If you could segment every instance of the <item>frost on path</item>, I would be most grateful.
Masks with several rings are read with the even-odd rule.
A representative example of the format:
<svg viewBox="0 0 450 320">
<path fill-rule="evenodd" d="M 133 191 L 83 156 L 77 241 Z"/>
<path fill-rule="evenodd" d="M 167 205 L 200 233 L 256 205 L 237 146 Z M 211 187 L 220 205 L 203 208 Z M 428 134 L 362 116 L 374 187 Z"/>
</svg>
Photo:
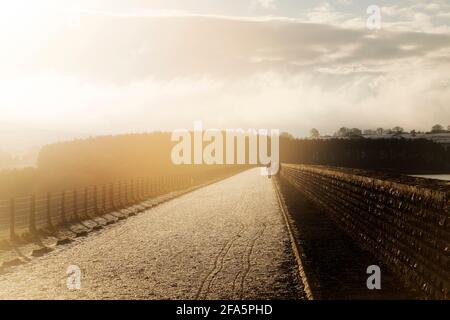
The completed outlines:
<svg viewBox="0 0 450 320">
<path fill-rule="evenodd" d="M 302 292 L 296 277 L 294 260 L 290 248 L 289 239 L 271 182 L 268 178 L 259 175 L 259 168 L 248 171 L 175 199 L 72 244 L 58 248 L 49 254 L 14 269 L 9 273 L 0 275 L 0 298 L 5 299 L 207 299 L 282 299 L 302 298 Z M 68 290 L 66 270 L 70 266 L 79 266 L 81 273 L 80 290 Z"/>
</svg>

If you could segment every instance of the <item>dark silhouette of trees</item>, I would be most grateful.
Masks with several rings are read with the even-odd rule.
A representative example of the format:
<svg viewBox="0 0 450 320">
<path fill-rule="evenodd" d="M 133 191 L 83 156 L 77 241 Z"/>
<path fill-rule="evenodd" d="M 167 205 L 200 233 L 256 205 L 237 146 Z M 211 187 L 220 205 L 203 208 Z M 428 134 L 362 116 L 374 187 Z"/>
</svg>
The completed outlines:
<svg viewBox="0 0 450 320">
<path fill-rule="evenodd" d="M 312 128 L 310 131 L 310 137 L 314 139 L 318 139 L 320 137 L 320 133 L 316 128 Z"/>
<path fill-rule="evenodd" d="M 401 134 L 405 131 L 404 130 L 402 127 L 398 126 L 395 126 L 397 127 L 392 128 L 392 132 L 395 134 Z"/>
<path fill-rule="evenodd" d="M 334 136 L 341 137 L 350 137 L 361 136 L 362 134 L 362 130 L 355 128 L 350 129 L 345 127 L 341 127 L 334 135 Z"/>
<path fill-rule="evenodd" d="M 443 145 L 424 139 L 341 139 L 321 140 L 299 139 L 281 139 L 280 148 L 280 158 L 282 162 L 289 163 L 295 163 L 325 165 L 367 169 L 397 171 L 395 172 L 418 173 L 437 172 L 441 173 L 450 172 L 450 149 L 446 149 Z"/>
<path fill-rule="evenodd" d="M 0 198 L 5 199 L 10 197 L 70 189 L 144 177 L 183 174 L 200 174 L 212 169 L 209 165 L 189 165 L 175 166 L 171 160 L 171 150 L 176 143 L 170 140 L 170 133 L 158 133 L 134 134 L 115 136 L 106 136 L 58 143 L 46 146 L 40 152 L 37 168 L 4 171 L 0 171 Z M 403 172 L 418 173 L 435 171 L 441 173 L 450 171 L 450 148 L 446 149 L 443 145 L 424 139 L 365 139 L 358 135 L 359 129 L 340 128 L 340 134 L 345 134 L 346 139 L 339 138 L 327 140 L 295 139 L 292 135 L 284 133 L 280 138 L 280 161 L 287 163 L 300 163 L 398 171 Z"/>
<path fill-rule="evenodd" d="M 377 131 L 375 130 L 369 129 L 365 129 L 363 133 L 365 134 L 363 135 L 376 135 L 377 133 Z"/>
<path fill-rule="evenodd" d="M 440 133 L 445 132 L 445 130 L 443 126 L 439 124 L 437 124 L 433 126 L 431 132 L 434 133 Z"/>
<path fill-rule="evenodd" d="M 348 135 L 349 129 L 345 127 L 341 127 L 334 135 L 338 137 L 344 137 Z"/>
<path fill-rule="evenodd" d="M 43 147 L 39 155 L 37 168 L 5 171 L 0 171 L 0 199 L 6 199 L 13 196 L 21 196 L 36 193 L 40 194 L 48 192 L 66 190 L 88 186 L 100 185 L 106 183 L 135 179 L 145 177 L 189 174 L 193 175 L 202 174 L 215 167 L 208 165 L 182 165 L 178 166 L 172 163 L 171 154 L 172 148 L 177 142 L 171 141 L 171 133 L 156 132 L 145 134 L 133 134 L 114 136 L 104 136 L 57 143 Z"/>
<path fill-rule="evenodd" d="M 287 132 L 282 132 L 280 135 L 281 138 L 295 139 L 293 135 Z"/>
<path fill-rule="evenodd" d="M 350 131 L 350 136 L 361 136 L 362 134 L 362 130 L 357 128 L 352 128 Z"/>
</svg>

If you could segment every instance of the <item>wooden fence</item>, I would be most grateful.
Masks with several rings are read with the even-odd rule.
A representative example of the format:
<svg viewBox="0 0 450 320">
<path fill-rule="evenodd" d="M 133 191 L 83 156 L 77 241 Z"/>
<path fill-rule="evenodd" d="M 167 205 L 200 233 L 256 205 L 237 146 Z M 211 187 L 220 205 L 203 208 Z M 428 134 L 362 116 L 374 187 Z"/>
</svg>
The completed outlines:
<svg viewBox="0 0 450 320">
<path fill-rule="evenodd" d="M 227 169 L 208 170 L 197 175 L 178 175 L 156 176 L 118 182 L 70 190 L 49 193 L 42 195 L 36 195 L 0 200 L 0 238 L 16 239 L 17 235 L 28 232 L 33 234 L 42 229 L 50 229 L 57 226 L 93 217 L 125 208 L 166 193 L 191 187 L 217 178 L 221 176 L 229 175 L 239 170 L 227 168 Z"/>
</svg>

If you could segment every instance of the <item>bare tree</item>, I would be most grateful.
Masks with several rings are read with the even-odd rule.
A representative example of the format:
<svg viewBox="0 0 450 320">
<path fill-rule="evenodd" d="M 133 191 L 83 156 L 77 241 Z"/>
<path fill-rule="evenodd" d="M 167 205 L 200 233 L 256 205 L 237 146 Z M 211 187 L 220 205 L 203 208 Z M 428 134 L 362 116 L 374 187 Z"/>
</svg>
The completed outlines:
<svg viewBox="0 0 450 320">
<path fill-rule="evenodd" d="M 310 137 L 314 139 L 316 139 L 320 138 L 320 133 L 316 128 L 312 128 L 310 131 Z"/>
<path fill-rule="evenodd" d="M 362 130 L 358 128 L 352 128 L 349 133 L 349 135 L 354 136 L 361 136 L 362 134 Z"/>
<path fill-rule="evenodd" d="M 366 129 L 365 131 L 364 129 L 364 134 L 367 135 L 376 135 L 377 133 L 377 131 L 375 130 L 370 129 Z"/>
<path fill-rule="evenodd" d="M 335 134 L 335 136 L 344 137 L 348 136 L 348 135 L 350 131 L 351 130 L 345 127 L 341 127 Z"/>
<path fill-rule="evenodd" d="M 295 137 L 291 134 L 287 132 L 283 132 L 280 134 L 280 138 L 287 138 L 285 139 L 295 140 Z"/>
<path fill-rule="evenodd" d="M 400 134 L 404 132 L 404 129 L 401 127 L 397 126 L 393 128 L 392 127 L 392 131 L 396 134 Z"/>
<path fill-rule="evenodd" d="M 431 132 L 434 132 L 435 133 L 444 131 L 444 127 L 442 125 L 438 124 L 437 124 L 433 126 Z"/>
</svg>

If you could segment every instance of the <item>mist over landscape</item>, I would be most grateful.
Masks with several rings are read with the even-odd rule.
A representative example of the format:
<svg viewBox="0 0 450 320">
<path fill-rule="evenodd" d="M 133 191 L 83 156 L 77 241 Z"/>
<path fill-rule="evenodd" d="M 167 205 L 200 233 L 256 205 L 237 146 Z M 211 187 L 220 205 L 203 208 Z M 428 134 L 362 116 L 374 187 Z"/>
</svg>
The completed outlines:
<svg viewBox="0 0 450 320">
<path fill-rule="evenodd" d="M 227 3 L 219 1 L 197 3 L 193 1 L 164 3 L 157 1 L 130 1 L 126 4 L 106 1 L 80 1 L 78 6 L 67 6 L 54 1 L 42 1 L 38 4 L 19 1 L 2 5 L 2 22 L 8 26 L 1 31 L 0 36 L 10 49 L 2 52 L 0 84 L 4 90 L 0 98 L 2 121 L 26 130 L 33 128 L 44 131 L 98 134 L 108 134 L 189 128 L 194 120 L 202 120 L 210 127 L 232 128 L 275 127 L 299 137 L 306 137 L 313 126 L 325 134 L 331 134 L 341 127 L 373 128 L 401 126 L 408 130 L 426 131 L 436 124 L 450 119 L 450 100 L 449 24 L 450 5 L 444 0 L 429 4 L 418 1 L 401 1 L 397 4 L 383 3 L 383 29 L 367 30 L 366 2 L 337 1 L 323 2 L 306 1 L 300 4 L 292 1 L 248 1 Z M 43 132 L 37 132 L 37 136 L 49 136 Z M 33 139 L 33 130 L 26 135 Z"/>
<path fill-rule="evenodd" d="M 450 0 L 319 0 L 13 0 L 0 3 L 0 300 L 118 300 L 107 309 L 122 308 L 121 300 L 153 300 L 143 315 L 162 309 L 164 316 L 212 318 L 279 315 L 284 312 L 302 318 L 306 306 L 333 311 L 335 305 L 309 304 L 313 300 L 450 300 Z M 388 310 L 381 305 L 373 305 L 371 310 Z M 348 317 L 350 304 L 335 304 L 344 307 Z"/>
</svg>

